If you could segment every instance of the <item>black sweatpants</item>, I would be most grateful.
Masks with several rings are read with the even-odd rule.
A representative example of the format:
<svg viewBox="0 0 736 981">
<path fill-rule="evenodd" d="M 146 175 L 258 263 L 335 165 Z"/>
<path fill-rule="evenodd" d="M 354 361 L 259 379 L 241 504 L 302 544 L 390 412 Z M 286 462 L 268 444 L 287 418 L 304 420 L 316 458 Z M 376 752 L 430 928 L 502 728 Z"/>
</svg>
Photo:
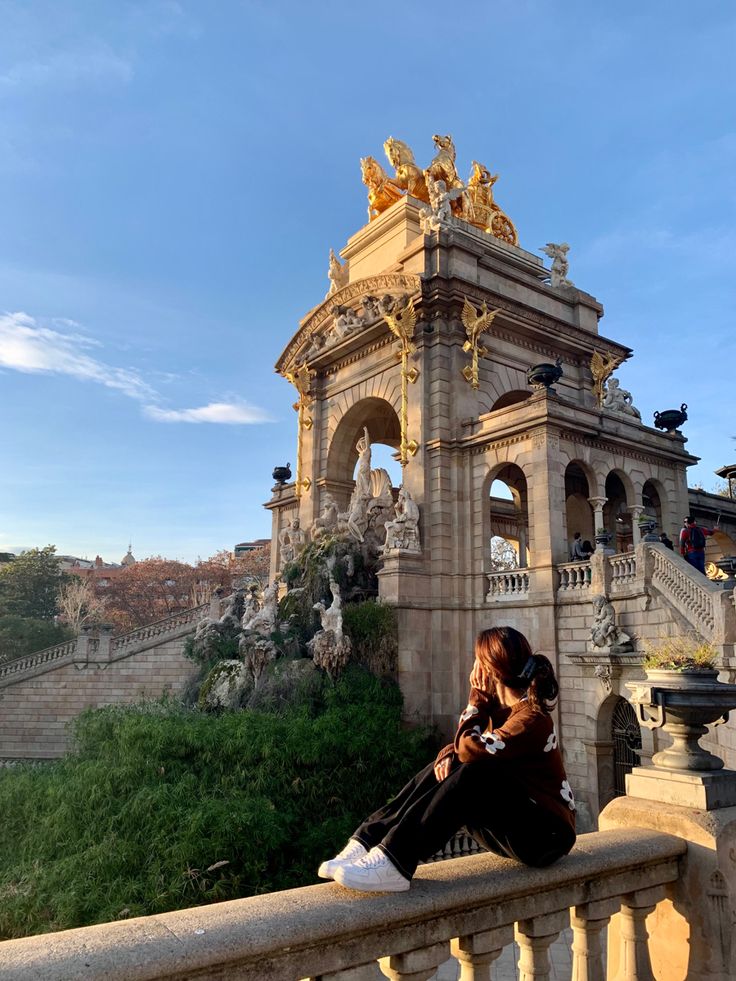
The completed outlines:
<svg viewBox="0 0 736 981">
<path fill-rule="evenodd" d="M 419 862 L 433 856 L 463 825 L 483 848 L 534 866 L 547 866 L 569 851 L 576 838 L 572 829 L 550 816 L 532 800 L 514 777 L 510 768 L 491 766 L 484 761 L 463 764 L 456 762 L 447 778 L 437 782 L 433 763 L 417 774 L 393 800 L 366 819 L 352 835 L 368 849 L 379 846 L 404 876 L 411 879 Z"/>
</svg>

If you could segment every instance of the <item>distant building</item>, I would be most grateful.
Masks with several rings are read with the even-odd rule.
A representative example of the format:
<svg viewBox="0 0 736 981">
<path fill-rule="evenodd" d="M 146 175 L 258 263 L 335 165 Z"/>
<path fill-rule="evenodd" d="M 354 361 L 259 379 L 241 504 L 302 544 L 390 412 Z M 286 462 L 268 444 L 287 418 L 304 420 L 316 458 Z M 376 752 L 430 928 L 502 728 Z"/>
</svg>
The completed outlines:
<svg viewBox="0 0 736 981">
<path fill-rule="evenodd" d="M 251 541 L 239 543 L 234 546 L 234 554 L 237 556 L 260 548 L 270 549 L 271 543 L 270 537 L 265 539 L 259 539 Z"/>
</svg>

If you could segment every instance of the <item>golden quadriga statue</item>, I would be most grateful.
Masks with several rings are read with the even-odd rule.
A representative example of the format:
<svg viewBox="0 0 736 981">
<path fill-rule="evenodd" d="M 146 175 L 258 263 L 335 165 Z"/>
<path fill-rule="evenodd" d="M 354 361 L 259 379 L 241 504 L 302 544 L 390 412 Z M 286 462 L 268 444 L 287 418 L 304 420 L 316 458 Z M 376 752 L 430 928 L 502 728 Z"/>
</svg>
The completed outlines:
<svg viewBox="0 0 736 981">
<path fill-rule="evenodd" d="M 466 184 L 462 182 L 456 168 L 456 150 L 451 136 L 434 134 L 433 139 L 437 152 L 428 167 L 423 170 L 416 164 L 412 150 L 402 141 L 389 137 L 384 144 L 385 154 L 395 173 L 392 178 L 373 156 L 361 159 L 362 179 L 368 188 L 369 220 L 373 220 L 406 193 L 427 205 L 431 204 L 428 183 L 442 181 L 447 192 L 455 192 L 451 205 L 453 216 L 474 225 L 492 236 L 518 246 L 518 234 L 512 221 L 493 200 L 493 187 L 499 175 L 492 175 L 486 167 L 476 161 L 472 161 L 472 171 Z"/>
</svg>

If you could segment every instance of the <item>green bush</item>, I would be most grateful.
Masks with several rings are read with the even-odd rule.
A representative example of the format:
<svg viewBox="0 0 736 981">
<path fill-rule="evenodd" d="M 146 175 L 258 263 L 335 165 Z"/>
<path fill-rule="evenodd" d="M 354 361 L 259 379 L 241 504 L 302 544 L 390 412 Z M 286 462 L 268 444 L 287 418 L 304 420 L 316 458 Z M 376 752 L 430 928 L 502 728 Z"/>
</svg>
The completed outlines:
<svg viewBox="0 0 736 981">
<path fill-rule="evenodd" d="M 0 770 L 0 813 L 4 817 L 0 842 L 0 937 L 6 938 L 153 913 L 312 883 L 319 861 L 335 852 L 365 815 L 383 803 L 432 756 L 434 748 L 425 732 L 403 730 L 400 722 L 401 698 L 398 688 L 354 666 L 334 686 L 325 680 L 319 702 L 273 714 L 249 711 L 211 716 L 169 702 L 86 711 L 76 722 L 74 753 L 59 763 Z"/>
<path fill-rule="evenodd" d="M 0 662 L 23 656 L 65 642 L 73 637 L 73 631 L 61 625 L 56 624 L 49 620 L 23 617 L 13 614 L 0 616 Z"/>
<path fill-rule="evenodd" d="M 343 610 L 343 623 L 345 632 L 351 639 L 353 651 L 353 659 L 379 677 L 386 675 L 395 676 L 398 668 L 398 626 L 395 608 L 374 599 L 369 599 L 362 603 L 348 604 Z"/>
</svg>

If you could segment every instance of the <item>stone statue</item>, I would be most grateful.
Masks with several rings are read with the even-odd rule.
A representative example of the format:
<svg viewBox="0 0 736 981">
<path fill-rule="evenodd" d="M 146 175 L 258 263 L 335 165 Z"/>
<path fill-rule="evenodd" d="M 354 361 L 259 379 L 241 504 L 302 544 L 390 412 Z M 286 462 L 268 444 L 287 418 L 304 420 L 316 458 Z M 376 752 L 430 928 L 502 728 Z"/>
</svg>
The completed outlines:
<svg viewBox="0 0 736 981">
<path fill-rule="evenodd" d="M 306 544 L 306 535 L 300 526 L 300 520 L 297 515 L 288 523 L 290 524 L 279 533 L 279 540 L 280 568 L 282 569 L 289 563 L 295 560 Z"/>
<path fill-rule="evenodd" d="M 395 507 L 395 518 L 391 521 L 386 523 L 386 539 L 384 547 L 384 554 L 392 550 L 397 549 L 415 552 L 420 552 L 419 527 L 419 507 L 413 499 L 408 489 L 402 486 L 399 490 L 398 497 Z"/>
<path fill-rule="evenodd" d="M 394 183 L 402 189 L 406 190 L 408 194 L 429 205 L 429 198 L 424 173 L 415 162 L 413 153 L 407 144 L 390 136 L 384 143 L 384 150 L 390 163 L 395 169 Z"/>
<path fill-rule="evenodd" d="M 592 645 L 597 648 L 609 648 L 613 650 L 630 650 L 631 638 L 615 624 L 615 611 L 613 606 L 604 595 L 593 596 L 594 619 L 590 632 Z"/>
<path fill-rule="evenodd" d="M 260 604 L 257 595 L 257 587 L 251 587 L 245 593 L 243 605 L 243 613 L 241 619 L 241 627 L 244 629 L 260 609 Z"/>
<path fill-rule="evenodd" d="M 336 339 L 340 340 L 349 333 L 365 324 L 365 319 L 359 315 L 349 307 L 340 306 L 336 306 L 334 310 L 335 318 L 333 332 Z"/>
<path fill-rule="evenodd" d="M 554 244 L 556 243 L 548 243 L 545 247 L 540 250 L 553 260 L 550 273 L 550 284 L 553 288 L 574 286 L 574 284 L 566 277 L 569 269 L 569 264 L 566 257 L 570 246 L 566 243 Z"/>
<path fill-rule="evenodd" d="M 343 634 L 342 601 L 339 586 L 331 575 L 329 582 L 333 599 L 331 605 L 326 608 L 322 602 L 316 603 L 313 608 L 320 613 L 321 628 L 307 645 L 317 666 L 323 668 L 334 679 L 348 662 L 352 648 L 349 638 Z"/>
<path fill-rule="evenodd" d="M 612 377 L 608 380 L 608 384 L 603 399 L 602 407 L 614 412 L 630 415 L 639 420 L 641 419 L 641 415 L 639 411 L 633 404 L 633 399 L 630 392 L 620 388 L 620 384 L 618 379 Z"/>
<path fill-rule="evenodd" d="M 262 606 L 243 627 L 243 631 L 257 633 L 268 638 L 276 628 L 278 617 L 278 581 L 274 581 L 264 590 Z"/>
<path fill-rule="evenodd" d="M 326 534 L 335 534 L 338 527 L 338 516 L 339 512 L 337 504 L 327 491 L 324 495 L 321 513 L 315 520 L 310 529 L 310 537 L 312 541 L 316 541 Z"/>
<path fill-rule="evenodd" d="M 427 172 L 427 187 L 430 200 L 429 208 L 424 208 L 420 217 L 420 224 L 425 233 L 436 231 L 441 227 L 451 224 L 453 218 L 451 204 L 461 196 L 463 192 L 462 187 L 448 190 L 444 180 L 436 180 Z"/>
<path fill-rule="evenodd" d="M 371 447 L 370 438 L 367 427 L 364 427 L 364 433 L 356 443 L 356 449 L 358 453 L 358 464 L 355 485 L 348 509 L 347 516 L 347 529 L 352 537 L 361 543 L 364 539 L 364 534 L 368 524 L 368 511 L 370 502 L 373 496 L 371 472 Z"/>
<path fill-rule="evenodd" d="M 330 283 L 330 287 L 326 297 L 328 297 L 343 287 L 348 285 L 349 271 L 348 262 L 342 265 L 331 247 L 329 255 L 328 276 Z"/>
<path fill-rule="evenodd" d="M 368 213 L 369 221 L 373 220 L 403 196 L 402 189 L 386 173 L 374 157 L 369 156 L 361 159 L 361 168 L 362 180 L 368 189 Z"/>
</svg>

